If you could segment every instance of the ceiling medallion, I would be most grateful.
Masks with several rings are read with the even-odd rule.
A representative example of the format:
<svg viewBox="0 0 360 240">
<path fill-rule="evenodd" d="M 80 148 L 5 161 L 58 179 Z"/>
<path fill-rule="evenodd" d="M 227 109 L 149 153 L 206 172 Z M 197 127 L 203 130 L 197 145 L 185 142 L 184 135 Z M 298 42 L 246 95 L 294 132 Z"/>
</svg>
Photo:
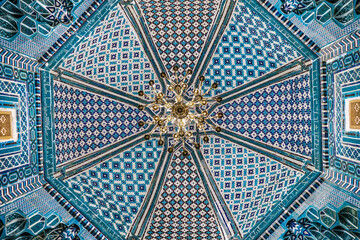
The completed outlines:
<svg viewBox="0 0 360 240">
<path fill-rule="evenodd" d="M 139 96 L 143 97 L 149 100 L 153 100 L 152 102 L 146 105 L 139 105 L 138 109 L 142 111 L 147 107 L 155 111 L 163 110 L 160 114 L 155 116 L 151 122 L 138 121 L 138 125 L 141 127 L 145 125 L 153 125 L 154 127 L 150 133 L 143 136 L 148 141 L 150 138 L 157 128 L 160 134 L 160 138 L 158 141 L 158 145 L 164 145 L 163 135 L 170 135 L 168 131 L 168 126 L 172 124 L 175 128 L 175 133 L 171 136 L 175 139 L 175 143 L 167 149 L 170 154 L 174 151 L 174 146 L 180 142 L 183 144 L 183 149 L 182 153 L 185 157 L 189 154 L 185 147 L 185 142 L 189 141 L 196 149 L 200 149 L 200 143 L 195 142 L 193 139 L 193 134 L 189 128 L 191 124 L 195 124 L 196 128 L 204 133 L 203 142 L 209 142 L 209 138 L 206 133 L 205 126 L 208 125 L 212 127 L 217 132 L 221 131 L 221 127 L 212 125 L 208 120 L 214 118 L 223 118 L 223 113 L 219 112 L 214 116 L 210 117 L 207 111 L 197 111 L 195 107 L 202 106 L 207 106 L 210 100 L 214 100 L 219 103 L 222 101 L 222 97 L 206 97 L 212 89 L 216 89 L 219 85 L 216 83 L 212 83 L 211 87 L 206 92 L 202 93 L 202 85 L 205 80 L 205 76 L 200 76 L 199 80 L 200 82 L 199 87 L 194 90 L 192 99 L 185 97 L 184 95 L 188 89 L 188 86 L 185 82 L 188 76 L 192 75 L 192 70 L 188 69 L 185 75 L 181 80 L 178 73 L 179 68 L 176 66 L 172 69 L 175 73 L 175 80 L 170 80 L 164 72 L 161 73 L 161 78 L 165 79 L 166 87 L 168 91 L 173 93 L 176 97 L 167 97 L 162 92 L 158 92 L 154 87 L 155 83 L 153 80 L 149 81 L 149 85 L 150 85 L 155 97 L 146 95 L 143 90 L 138 92 Z"/>
</svg>

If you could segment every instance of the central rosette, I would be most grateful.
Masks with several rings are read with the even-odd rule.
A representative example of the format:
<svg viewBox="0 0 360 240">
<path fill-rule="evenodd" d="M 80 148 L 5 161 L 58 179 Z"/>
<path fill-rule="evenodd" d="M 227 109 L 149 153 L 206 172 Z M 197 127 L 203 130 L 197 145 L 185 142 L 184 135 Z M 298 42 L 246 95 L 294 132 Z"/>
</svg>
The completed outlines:
<svg viewBox="0 0 360 240">
<path fill-rule="evenodd" d="M 185 104 L 182 102 L 178 102 L 173 105 L 171 109 L 172 111 L 172 116 L 175 118 L 179 119 L 183 119 L 187 117 L 189 113 L 189 107 Z"/>
<path fill-rule="evenodd" d="M 204 135 L 203 141 L 208 143 L 209 139 L 205 130 L 205 124 L 213 127 L 216 132 L 221 132 L 221 127 L 212 125 L 211 120 L 213 118 L 220 118 L 224 115 L 222 113 L 218 113 L 214 116 L 210 117 L 207 111 L 196 112 L 196 106 L 206 106 L 211 101 L 219 103 L 222 101 L 222 97 L 209 98 L 211 97 L 206 97 L 211 89 L 215 89 L 219 86 L 214 82 L 206 92 L 202 93 L 202 85 L 205 80 L 205 76 L 200 76 L 199 80 L 195 84 L 197 88 L 194 85 L 193 97 L 184 96 L 188 89 L 186 82 L 187 77 L 192 74 L 192 69 L 186 70 L 186 74 L 181 80 L 178 74 L 178 67 L 174 67 L 174 77 L 171 81 L 165 73 L 161 73 L 161 78 L 165 79 L 166 90 L 171 93 L 172 91 L 173 98 L 163 92 L 158 92 L 154 86 L 156 83 L 152 80 L 148 82 L 154 92 L 154 96 L 147 96 L 143 91 L 139 91 L 139 95 L 153 101 L 145 106 L 141 105 L 138 106 L 139 110 L 144 110 L 146 107 L 156 112 L 160 111 L 158 116 L 154 116 L 153 121 L 146 123 L 142 121 L 138 123 L 140 127 L 144 126 L 145 124 L 152 125 L 153 127 L 150 133 L 144 136 L 146 140 L 150 139 L 152 134 L 158 129 L 159 137 L 158 144 L 163 146 L 165 143 L 163 136 L 171 137 L 175 140 L 175 144 L 167 149 L 170 153 L 174 151 L 174 146 L 181 142 L 183 146 L 183 155 L 187 155 L 188 153 L 185 149 L 186 142 L 193 145 L 196 149 L 200 149 L 200 144 L 195 142 L 193 134 L 190 130 L 190 125 L 194 124 Z M 174 134 L 170 134 L 168 130 L 168 125 L 174 126 L 176 131 Z"/>
</svg>

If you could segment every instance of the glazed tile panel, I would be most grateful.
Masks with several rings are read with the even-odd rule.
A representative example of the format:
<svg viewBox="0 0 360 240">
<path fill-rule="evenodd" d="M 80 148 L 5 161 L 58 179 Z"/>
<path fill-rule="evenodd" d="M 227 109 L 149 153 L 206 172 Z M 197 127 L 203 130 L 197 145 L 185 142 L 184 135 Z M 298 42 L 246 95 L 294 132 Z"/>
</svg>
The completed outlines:
<svg viewBox="0 0 360 240">
<path fill-rule="evenodd" d="M 16 68 L 10 65 L 0 64 L 0 111 L 15 111 L 16 119 L 13 123 L 16 130 L 16 135 L 14 131 L 14 138 L 0 141 L 0 179 L 1 177 L 0 189 L 4 190 L 2 196 L 0 196 L 0 202 L 8 201 L 22 193 L 33 190 L 40 185 L 38 174 L 38 158 L 41 154 L 38 145 L 38 124 L 39 122 L 37 109 L 39 102 L 39 93 L 36 88 L 38 83 L 38 75 L 32 72 L 25 71 L 24 69 Z"/>
<path fill-rule="evenodd" d="M 312 152 L 311 139 L 311 108 L 310 85 L 310 79 L 309 74 L 304 74 L 261 89 L 234 100 L 219 107 L 215 112 L 219 111 L 224 113 L 224 118 L 215 120 L 218 125 L 225 128 L 242 135 L 282 149 L 302 154 L 310 157 Z"/>
<path fill-rule="evenodd" d="M 0 144 L 2 150 L 0 160 L 0 173 L 29 164 L 31 160 L 29 154 L 30 148 L 29 144 L 28 121 L 28 105 L 26 95 L 27 97 L 27 90 L 26 83 L 16 82 L 18 81 L 12 81 L 1 78 L 0 81 L 0 108 L 4 106 L 9 105 L 9 101 L 3 100 L 2 102 L 2 97 L 6 99 L 9 95 L 17 98 L 17 102 L 15 103 L 17 119 L 17 126 L 18 140 L 13 143 L 20 145 L 20 150 L 15 152 L 10 151 L 15 147 L 10 148 L 5 146 L 3 141 Z"/>
<path fill-rule="evenodd" d="M 360 202 L 355 195 L 350 195 L 348 191 L 341 190 L 333 185 L 331 185 L 327 182 L 323 182 L 318 189 L 291 214 L 287 219 L 288 220 L 292 218 L 298 218 L 311 207 L 322 211 L 326 207 L 335 208 L 339 208 L 342 206 L 350 204 L 357 208 L 360 208 Z M 270 235 L 269 240 L 275 240 L 282 239 L 282 235 L 287 231 L 286 223 L 289 221 L 282 221 L 278 228 Z M 318 220 L 320 221 L 323 220 L 325 221 L 331 219 L 328 217 L 324 217 Z M 321 235 L 316 239 L 320 239 Z M 335 218 L 339 217 L 335 215 Z M 328 228 L 322 228 L 326 230 Z M 332 220 L 328 221 L 331 223 Z M 338 238 L 332 238 L 335 239 L 340 239 Z M 356 218 L 352 218 L 356 220 L 357 222 Z"/>
<path fill-rule="evenodd" d="M 54 114 L 56 158 L 57 164 L 62 163 L 100 149 L 105 146 L 132 135 L 145 128 L 139 128 L 137 123 L 141 118 L 144 122 L 149 119 L 149 116 L 135 108 L 90 92 L 84 91 L 59 82 L 54 82 Z"/>
<path fill-rule="evenodd" d="M 66 183 L 95 213 L 102 218 L 115 230 L 123 237 L 125 238 L 128 231 L 141 205 L 144 198 L 162 151 L 162 147 L 158 147 L 156 139 L 145 142 L 127 150 L 105 162 L 98 165 L 68 180 Z"/>
<path fill-rule="evenodd" d="M 104 83 L 128 93 L 136 94 L 140 90 L 144 90 L 150 94 L 149 87 L 147 84 L 149 80 L 154 80 L 155 74 L 146 55 L 141 46 L 136 34 L 125 16 L 123 11 L 119 5 L 116 6 L 99 25 L 89 32 L 86 36 L 71 52 L 63 61 L 61 66 L 67 69 L 81 74 L 88 77 L 93 80 Z"/>
<path fill-rule="evenodd" d="M 193 68 L 199 60 L 200 53 L 216 16 L 220 0 L 172 0 L 168 1 L 162 0 L 136 0 L 144 16 L 152 38 L 155 45 L 166 68 L 169 69 L 176 65 L 180 67 L 180 72 L 188 68 Z"/>
<path fill-rule="evenodd" d="M 279 11 L 278 16 L 283 17 L 289 20 L 300 30 L 315 42 L 319 47 L 323 47 L 337 40 L 338 40 L 360 28 L 360 0 L 338 0 L 316 1 L 304 1 L 282 0 L 269 0 L 269 3 Z"/>
<path fill-rule="evenodd" d="M 210 136 L 210 142 L 203 145 L 202 149 L 207 163 L 228 206 L 243 233 L 245 234 L 250 231 L 259 220 L 271 211 L 272 207 L 278 203 L 294 186 L 302 177 L 303 173 L 297 171 L 285 166 L 278 162 L 248 149 L 214 136 Z"/>
<path fill-rule="evenodd" d="M 37 230 L 39 232 L 47 228 L 48 229 L 61 222 L 68 225 L 74 223 L 81 226 L 79 222 L 71 216 L 69 212 L 65 209 L 49 194 L 42 188 L 41 188 L 9 203 L 1 205 L 0 210 L 0 215 L 4 216 L 6 214 L 17 211 L 24 217 L 12 222 L 12 229 L 11 224 L 7 224 L 12 231 L 17 230 L 19 232 L 24 231 L 25 225 L 30 233 L 33 233 Z M 78 235 L 82 239 L 91 240 L 95 240 L 94 236 L 89 233 L 85 228 L 82 227 Z M 12 239 L 31 239 L 32 235 L 22 238 L 20 236 L 14 237 L 13 235 Z M 7 232 L 3 227 L 1 232 Z M 44 237 L 39 237 L 36 239 L 44 239 Z M 29 223 L 24 224 L 24 220 Z M 40 214 L 41 218 L 37 218 Z"/>
<path fill-rule="evenodd" d="M 85 11 L 93 2 L 93 0 L 70 1 L 66 0 L 58 1 L 8 1 L 6 5 L 4 0 L 0 10 L 2 14 L 1 19 L 2 24 L 4 30 L 0 36 L 0 45 L 29 57 L 37 59 L 43 55 L 70 27 Z M 55 23 L 59 23 L 59 18 L 64 17 L 70 17 L 69 13 L 73 18 L 72 22 L 65 23 L 61 23 L 57 25 Z M 66 7 L 69 3 L 74 6 L 70 12 L 68 11 Z M 4 33 L 6 36 L 8 31 L 8 37 L 4 37 Z"/>
<path fill-rule="evenodd" d="M 275 30 L 269 22 L 262 20 L 258 14 L 239 0 L 231 19 L 210 62 L 209 66 L 205 74 L 206 78 L 204 89 L 207 88 L 215 81 L 220 84 L 219 88 L 211 92 L 212 95 L 225 92 L 250 81 L 283 65 L 296 58 L 301 56 L 286 39 L 282 38 L 280 34 Z"/>
<path fill-rule="evenodd" d="M 344 115 L 345 107 L 343 94 L 344 95 L 343 91 L 342 86 L 346 84 L 355 83 L 360 84 L 360 65 L 351 68 L 347 70 L 339 72 L 334 74 L 334 82 L 333 86 L 335 90 L 333 94 L 334 102 L 334 109 L 331 109 L 331 116 L 334 123 L 334 136 L 333 145 L 331 148 L 333 153 L 338 157 L 342 158 L 355 160 L 360 161 L 360 155 L 359 142 L 351 144 L 347 144 L 343 139 L 345 130 Z"/>
<path fill-rule="evenodd" d="M 190 156 L 186 157 L 182 156 L 180 151 L 176 151 L 173 156 L 169 167 L 166 174 L 166 179 L 163 187 L 156 204 L 154 213 L 147 231 L 143 239 L 153 240 L 154 239 L 185 239 L 189 240 L 198 239 L 223 239 L 210 202 L 205 192 L 205 189 L 201 180 L 196 166 L 194 161 Z"/>
</svg>

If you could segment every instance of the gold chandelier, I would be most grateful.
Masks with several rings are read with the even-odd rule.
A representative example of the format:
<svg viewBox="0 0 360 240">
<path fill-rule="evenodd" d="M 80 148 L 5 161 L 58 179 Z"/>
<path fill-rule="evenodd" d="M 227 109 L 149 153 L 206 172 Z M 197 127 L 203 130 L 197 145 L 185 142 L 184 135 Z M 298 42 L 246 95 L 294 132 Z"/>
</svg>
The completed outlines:
<svg viewBox="0 0 360 240">
<path fill-rule="evenodd" d="M 191 124 L 195 124 L 196 128 L 204 132 L 203 142 L 209 142 L 209 138 L 206 133 L 205 128 L 206 125 L 211 126 L 217 132 L 221 132 L 221 127 L 210 124 L 207 120 L 214 118 L 223 118 L 223 113 L 219 112 L 214 116 L 210 117 L 207 111 L 204 110 L 199 113 L 195 110 L 197 106 L 207 106 L 209 100 L 214 100 L 219 103 L 222 101 L 222 97 L 206 97 L 212 89 L 216 89 L 219 85 L 216 83 L 212 83 L 211 87 L 206 92 L 202 93 L 202 86 L 205 79 L 204 75 L 199 77 L 200 85 L 193 92 L 194 94 L 191 100 L 186 100 L 184 95 L 188 89 L 188 86 L 185 82 L 188 76 L 192 75 L 192 70 L 188 69 L 185 75 L 181 80 L 178 73 L 179 68 L 175 65 L 173 69 L 175 76 L 173 81 L 168 78 L 165 72 L 162 72 L 160 76 L 167 81 L 165 81 L 167 90 L 174 93 L 175 98 L 167 97 L 161 92 L 157 92 L 154 86 L 155 82 L 152 80 L 149 81 L 154 97 L 146 95 L 143 90 L 138 92 L 139 96 L 152 100 L 151 103 L 144 105 L 139 105 L 138 109 L 142 111 L 147 107 L 155 111 L 158 111 L 164 109 L 160 114 L 155 116 L 151 122 L 138 121 L 139 127 L 143 127 L 145 124 L 155 126 L 150 133 L 143 136 L 148 141 L 150 138 L 157 128 L 160 134 L 160 138 L 158 141 L 158 145 L 164 145 L 163 135 L 168 135 L 168 125 L 173 125 L 175 128 L 175 132 L 173 136 L 175 143 L 167 149 L 170 154 L 174 151 L 174 146 L 182 141 L 183 149 L 182 153 L 185 157 L 189 154 L 185 147 L 185 142 L 188 141 L 193 144 L 196 149 L 200 149 L 200 144 L 192 140 L 193 134 L 189 128 Z"/>
</svg>

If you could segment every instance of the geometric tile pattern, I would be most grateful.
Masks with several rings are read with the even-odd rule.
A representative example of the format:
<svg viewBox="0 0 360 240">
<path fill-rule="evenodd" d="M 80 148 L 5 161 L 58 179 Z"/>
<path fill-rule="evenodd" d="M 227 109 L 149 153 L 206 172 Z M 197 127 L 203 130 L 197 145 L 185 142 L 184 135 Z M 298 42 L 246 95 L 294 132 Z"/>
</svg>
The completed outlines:
<svg viewBox="0 0 360 240">
<path fill-rule="evenodd" d="M 163 62 L 166 68 L 169 69 L 176 65 L 179 66 L 180 73 L 189 68 L 194 68 L 199 58 L 202 47 L 206 40 L 211 27 L 217 13 L 220 0 L 182 0 L 178 1 L 174 0 L 164 1 L 142 0 L 135 0 L 139 5 L 143 15 L 145 17 L 151 36 Z"/>
<path fill-rule="evenodd" d="M 333 116 L 335 123 L 334 133 L 335 137 L 335 151 L 336 156 L 343 157 L 347 159 L 360 160 L 360 155 L 359 142 L 358 138 L 355 138 L 355 133 L 354 136 L 355 142 L 352 144 L 344 144 L 343 138 L 345 126 L 344 125 L 344 116 L 343 112 L 345 107 L 344 104 L 344 100 L 342 94 L 345 95 L 344 90 L 342 90 L 342 85 L 345 84 L 356 83 L 360 83 L 360 65 L 351 68 L 345 71 L 343 71 L 334 74 L 334 93 L 333 91 L 334 107 L 335 111 L 333 110 L 330 116 Z M 357 139 L 357 144 L 355 143 Z"/>
<path fill-rule="evenodd" d="M 223 239 L 219 230 L 219 227 L 215 217 L 214 212 L 207 196 L 194 161 L 190 156 L 186 157 L 182 156 L 180 151 L 176 151 L 172 159 L 166 174 L 166 179 L 161 192 L 158 197 L 153 216 L 149 222 L 149 226 L 144 239 L 202 239 Z"/>
<path fill-rule="evenodd" d="M 304 213 L 311 207 L 315 208 L 320 209 L 327 207 L 334 208 L 339 208 L 345 205 L 352 205 L 358 208 L 360 207 L 360 202 L 358 196 L 350 194 L 349 192 L 342 189 L 333 185 L 326 181 L 321 184 L 316 191 L 312 193 L 306 201 L 302 202 L 300 206 L 293 212 L 288 216 L 288 221 L 292 218 L 298 218 Z M 287 226 L 287 221 L 282 221 L 279 227 L 267 239 L 272 240 L 284 239 L 280 236 L 286 232 Z M 330 218 L 324 217 L 320 217 L 319 221 L 324 220 Z M 329 239 L 342 239 L 340 238 L 334 237 Z M 353 239 L 358 239 L 358 237 L 354 237 Z M 321 239 L 321 235 L 320 237 L 315 239 Z M 323 230 L 327 230 L 324 227 Z"/>
<path fill-rule="evenodd" d="M 147 81 L 155 79 L 155 75 L 150 63 L 133 29 L 118 3 L 115 8 L 110 11 L 103 21 L 85 36 L 85 37 L 70 53 L 62 62 L 62 67 L 74 72 L 84 75 L 95 81 L 101 82 L 124 91 L 128 93 L 132 93 L 136 95 L 139 90 L 143 90 L 150 93 Z"/>
<path fill-rule="evenodd" d="M 0 142 L 0 147 L 2 150 L 0 160 L 0 172 L 8 171 L 14 168 L 16 168 L 30 163 L 29 153 L 30 149 L 29 144 L 28 119 L 28 102 L 26 98 L 21 96 L 26 96 L 27 90 L 26 83 L 4 80 L 6 79 L 0 79 L 0 108 L 14 104 L 14 107 L 16 110 L 17 120 L 15 121 L 18 126 L 17 132 L 18 136 L 16 136 L 17 140 L 18 141 L 10 140 L 11 144 L 8 148 L 6 142 Z M 9 102 L 9 94 L 18 100 L 15 102 Z M 10 149 L 14 149 L 16 145 L 20 145 L 18 150 L 14 152 Z M 4 108 L 11 110 L 12 108 Z"/>
<path fill-rule="evenodd" d="M 45 29 L 44 25 L 49 32 L 50 33 L 35 33 L 31 38 L 24 34 L 20 34 L 8 40 L 0 38 L 0 46 L 6 47 L 8 49 L 34 59 L 39 59 L 64 33 L 73 32 L 74 27 L 70 27 L 75 25 L 77 29 L 81 23 L 84 22 L 84 17 L 80 18 L 85 11 L 94 1 L 92 0 L 83 0 L 79 1 L 73 1 L 75 6 L 72 12 L 73 19 L 72 23 L 66 25 L 62 24 L 55 27 L 48 27 L 44 22 L 35 27 L 35 32 L 36 30 L 40 31 L 40 28 Z M 29 7 L 30 5 L 34 6 L 33 2 L 27 1 L 19 1 L 14 4 L 19 3 L 25 9 L 30 10 L 33 14 L 37 14 Z M 19 28 L 28 30 L 30 28 L 27 26 L 20 26 L 23 23 L 19 23 Z M 41 1 L 41 4 L 46 4 L 46 2 L 55 3 L 55 1 Z M 23 22 L 24 16 L 18 19 Z M 40 6 L 39 2 L 34 4 L 38 4 L 36 7 Z M 63 15 L 60 12 L 59 16 Z M 55 10 L 55 6 L 52 10 Z M 38 15 L 40 19 L 40 15 L 38 14 Z M 12 2 L 8 2 L 12 4 Z M 16 13 L 16 9 L 14 9 Z"/>
<path fill-rule="evenodd" d="M 224 118 L 215 120 L 216 123 L 225 128 L 242 135 L 282 149 L 292 151 L 303 155 L 310 156 L 312 152 L 311 141 L 312 134 L 311 129 L 311 108 L 310 85 L 310 79 L 309 74 L 303 74 L 269 86 L 258 90 L 218 107 L 218 111 L 224 112 Z"/>
<path fill-rule="evenodd" d="M 219 88 L 209 93 L 213 96 L 216 94 L 225 92 L 250 81 L 283 65 L 296 58 L 301 56 L 292 46 L 287 40 L 281 37 L 270 23 L 261 19 L 259 15 L 253 10 L 240 1 L 238 1 L 231 19 L 212 58 L 205 74 L 206 80 L 204 83 L 204 89 L 209 87 L 213 81 L 219 82 Z"/>
<path fill-rule="evenodd" d="M 41 154 L 41 149 L 38 148 L 38 134 L 40 133 L 39 124 L 41 121 L 39 112 L 37 108 L 40 106 L 40 94 L 37 90 L 39 75 L 36 73 L 26 71 L 26 70 L 1 63 L 0 66 L 0 108 L 9 108 L 16 111 L 16 122 L 17 140 L 6 141 L 0 142 L 0 180 L 0 203 L 8 201 L 27 192 L 38 188 L 41 184 L 39 174 L 39 164 L 38 159 Z M 15 55 L 15 59 L 9 58 L 15 54 L 6 51 L 2 51 L 3 57 L 2 61 L 11 63 L 15 65 L 18 64 L 17 60 L 21 61 L 21 56 Z M 19 64 L 23 67 L 25 65 Z"/>
<path fill-rule="evenodd" d="M 45 189 L 41 188 L 37 190 L 20 198 L 15 200 L 8 204 L 5 204 L 0 207 L 0 215 L 8 213 L 16 210 L 20 210 L 27 215 L 32 216 L 36 214 L 41 214 L 47 218 L 54 215 L 58 216 L 61 222 L 66 223 L 75 223 L 80 226 L 79 222 L 72 217 L 69 212 L 66 211 L 51 195 L 47 193 Z M 91 240 L 95 239 L 85 228 L 81 227 L 80 233 L 78 235 L 82 237 L 81 239 Z"/>
<path fill-rule="evenodd" d="M 214 178 L 229 208 L 243 233 L 245 234 L 275 206 L 294 186 L 302 177 L 303 173 L 292 169 L 278 162 L 251 150 L 217 137 L 209 136 L 210 140 L 209 143 L 204 144 L 202 150 L 207 163 Z"/>
<path fill-rule="evenodd" d="M 66 181 L 66 183 L 92 210 L 122 236 L 125 237 L 141 205 L 151 181 L 154 172 L 163 147 L 159 147 L 155 139 L 140 144 L 123 152 L 116 156 Z"/>
<path fill-rule="evenodd" d="M 330 13 L 326 15 L 332 18 L 324 23 L 322 20 L 325 14 L 321 14 L 321 5 L 324 6 L 324 2 L 312 1 L 290 1 L 304 9 L 300 10 L 303 14 L 296 14 L 292 12 L 285 14 L 281 9 L 282 4 L 289 1 L 273 0 L 269 0 L 267 4 L 268 6 L 271 4 L 272 11 L 276 10 L 278 11 L 277 16 L 287 21 L 286 27 L 289 27 L 291 23 L 298 31 L 302 31 L 304 35 L 308 37 L 317 45 L 322 48 L 340 39 L 360 28 L 360 23 L 359 14 L 354 13 L 355 6 L 359 7 L 359 1 L 349 1 L 345 0 L 331 1 L 326 1 L 326 7 L 332 7 L 325 12 Z M 339 18 L 349 17 L 347 23 L 340 23 L 338 18 Z M 263 0 L 258 2 L 264 2 Z"/>
<path fill-rule="evenodd" d="M 141 112 L 137 109 L 116 101 L 61 83 L 55 81 L 54 86 L 54 114 L 56 154 L 57 164 L 82 156 L 136 133 L 144 129 L 144 127 L 140 128 L 136 123 L 140 120 L 146 121 L 150 118 L 146 113 Z"/>
</svg>

